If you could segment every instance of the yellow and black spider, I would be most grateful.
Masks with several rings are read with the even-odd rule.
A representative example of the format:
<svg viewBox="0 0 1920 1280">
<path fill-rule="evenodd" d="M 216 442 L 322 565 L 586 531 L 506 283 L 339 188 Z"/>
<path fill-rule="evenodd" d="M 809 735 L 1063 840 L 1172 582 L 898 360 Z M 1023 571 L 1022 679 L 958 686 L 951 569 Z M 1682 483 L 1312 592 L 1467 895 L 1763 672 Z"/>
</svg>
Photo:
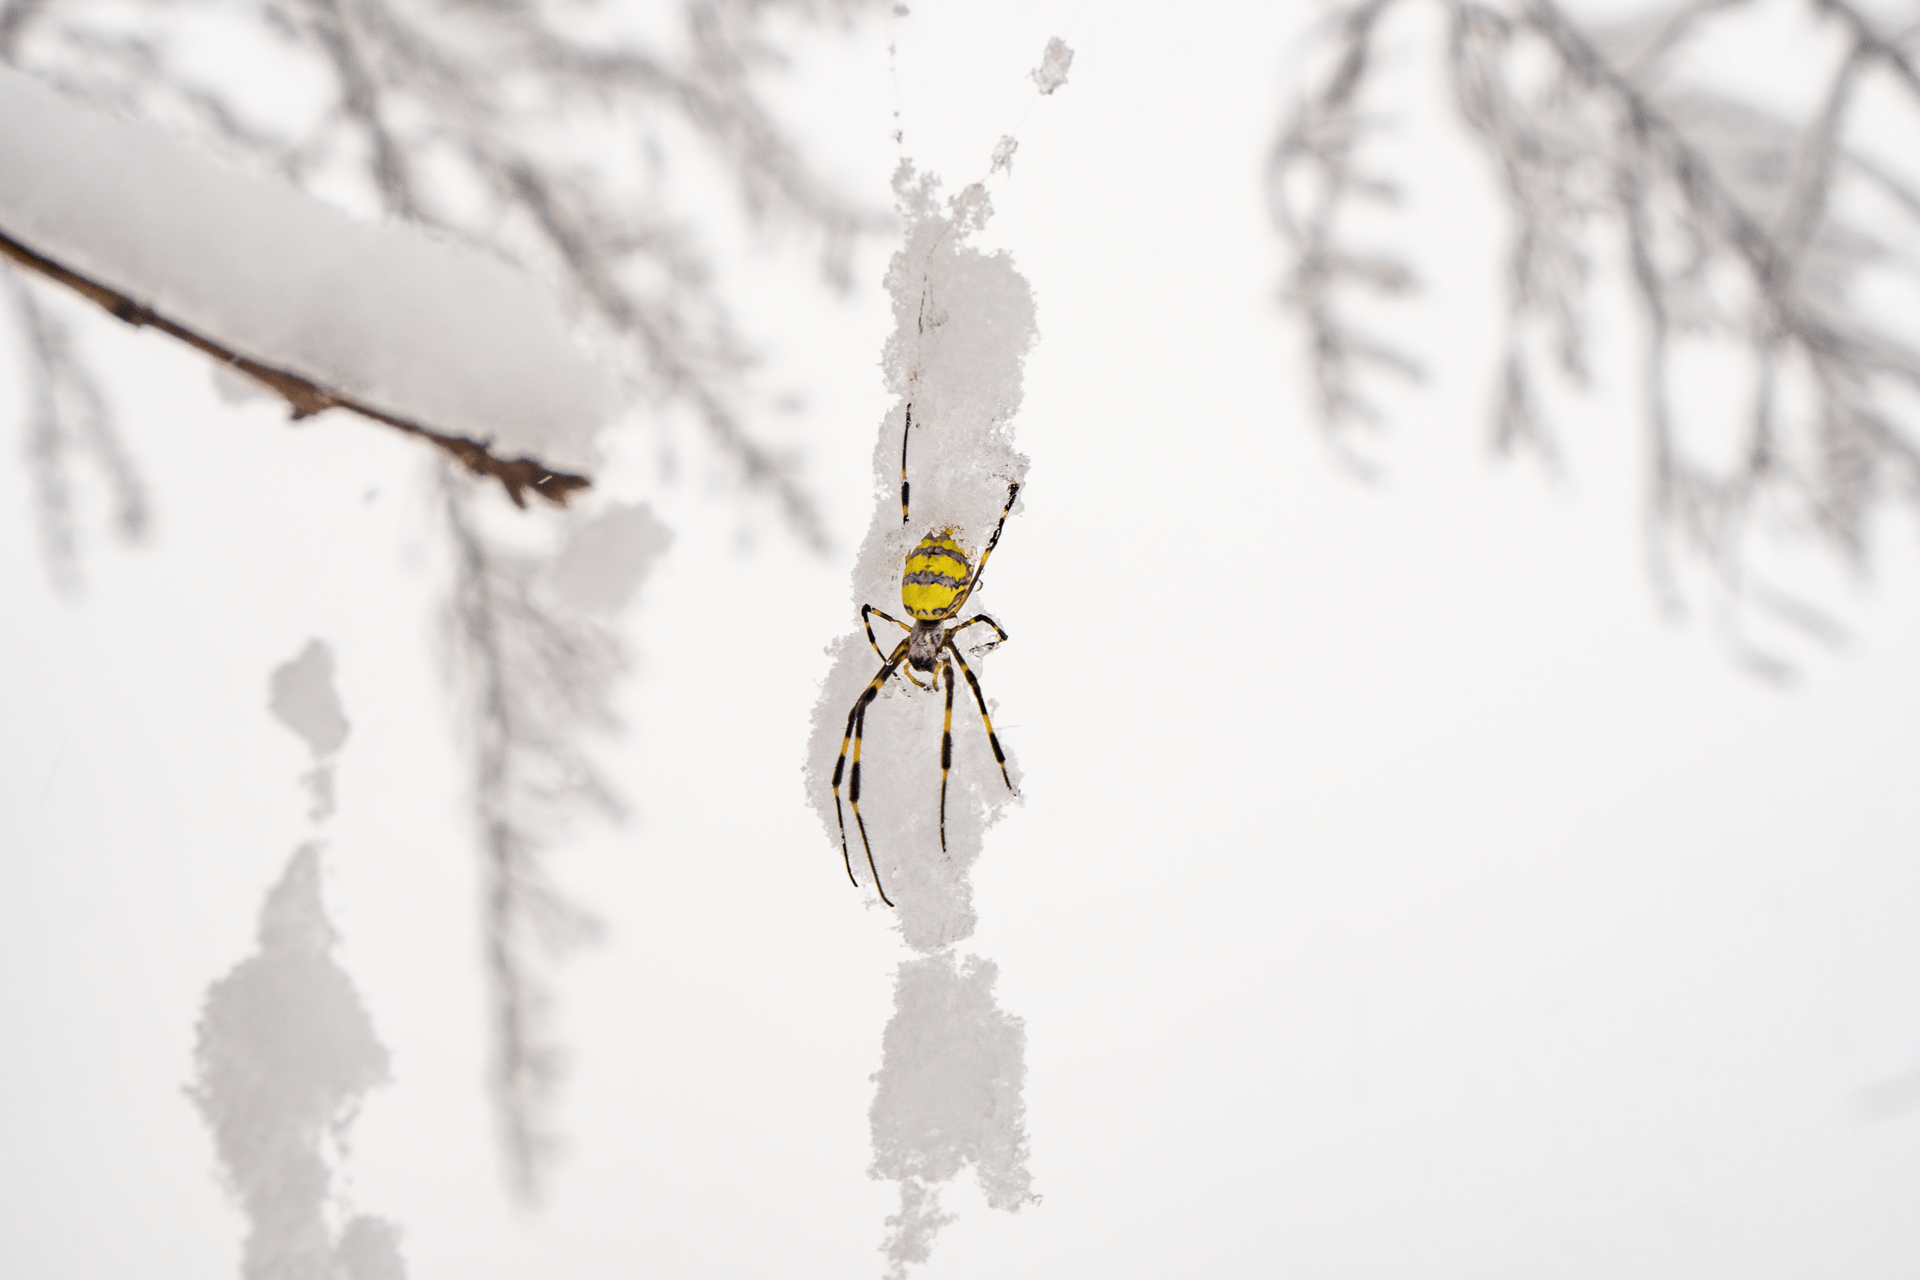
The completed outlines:
<svg viewBox="0 0 1920 1280">
<path fill-rule="evenodd" d="M 944 852 L 947 780 L 952 761 L 953 666 L 957 663 L 973 693 L 1004 781 L 1011 791 L 1005 756 L 992 725 L 980 683 L 955 644 L 957 634 L 979 623 L 993 628 L 1000 643 L 1008 638 L 1006 631 L 984 613 L 947 626 L 975 590 L 1020 490 L 1019 482 L 1010 482 L 1005 506 L 976 566 L 971 565 L 951 526 L 929 531 L 904 561 L 901 591 L 903 608 L 916 620 L 910 625 L 867 603 L 860 612 L 870 644 L 884 663 L 851 709 L 831 781 L 848 876 L 855 885 L 840 799 L 840 787 L 852 742 L 852 761 L 848 796 L 878 894 L 889 907 L 894 905 L 884 890 L 859 808 L 861 753 L 866 711 L 890 676 L 899 670 L 917 689 L 930 689 L 945 681 L 945 718 L 941 752 L 940 837 Z M 876 615 L 909 632 L 889 655 L 882 652 L 874 636 L 871 618 Z M 905 437 L 913 426 L 909 404 L 903 434 L 901 495 L 904 525 L 909 519 Z M 931 682 L 923 686 L 915 672 L 930 674 Z"/>
</svg>

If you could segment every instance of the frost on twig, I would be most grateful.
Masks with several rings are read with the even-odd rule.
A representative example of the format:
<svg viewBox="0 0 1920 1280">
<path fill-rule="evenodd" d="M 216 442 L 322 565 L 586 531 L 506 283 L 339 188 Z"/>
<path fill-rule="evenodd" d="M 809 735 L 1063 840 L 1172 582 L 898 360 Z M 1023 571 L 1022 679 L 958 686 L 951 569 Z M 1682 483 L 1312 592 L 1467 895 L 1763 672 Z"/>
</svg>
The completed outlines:
<svg viewBox="0 0 1920 1280">
<path fill-rule="evenodd" d="M 8 291 L 25 350 L 29 397 L 25 456 L 31 476 L 45 562 L 56 589 L 69 594 L 80 586 L 80 560 L 73 508 L 71 462 L 77 454 L 91 460 L 105 481 L 112 501 L 113 525 L 122 539 L 135 543 L 145 536 L 149 522 L 145 486 L 120 440 L 109 405 L 95 375 L 78 352 L 67 324 L 20 279 L 8 277 Z"/>
<path fill-rule="evenodd" d="M 483 938 L 493 1026 L 492 1090 L 515 1192 L 531 1201 L 556 1144 L 550 1112 L 563 1061 L 552 1026 L 551 965 L 598 935 L 598 923 L 557 888 L 546 862 L 554 839 L 585 812 L 617 820 L 623 805 L 589 758 L 583 735 L 616 727 L 608 705 L 610 689 L 627 664 L 620 642 L 601 617 L 619 606 L 666 544 L 666 532 L 641 509 L 615 511 L 576 531 L 575 540 L 550 563 L 500 545 L 487 533 L 469 482 L 449 471 L 445 474 L 444 507 L 455 559 L 455 589 L 446 629 L 458 694 L 472 742 L 474 821 L 483 861 Z"/>
<path fill-rule="evenodd" d="M 1495 165 L 1512 223 L 1507 272 L 1508 332 L 1492 433 L 1498 449 L 1554 447 L 1537 395 L 1543 360 L 1577 382 L 1587 375 L 1587 288 L 1605 261 L 1603 231 L 1625 247 L 1618 270 L 1646 323 L 1641 395 L 1648 438 L 1650 543 L 1662 589 L 1675 601 L 1674 553 L 1703 565 L 1732 599 L 1823 635 L 1831 626 L 1752 573 L 1752 536 L 1763 529 L 1820 544 L 1856 566 L 1865 562 L 1870 515 L 1882 505 L 1920 506 L 1920 420 L 1910 410 L 1920 386 L 1920 346 L 1863 301 L 1863 286 L 1888 280 L 1920 217 L 1920 186 L 1849 141 L 1866 88 L 1920 107 L 1920 83 L 1908 48 L 1915 33 L 1884 35 L 1845 0 L 1812 0 L 1794 15 L 1807 56 L 1795 70 L 1818 79 L 1817 106 L 1800 118 L 1734 96 L 1686 70 L 1685 54 L 1711 44 L 1716 24 L 1777 20 L 1781 14 L 1729 0 L 1677 4 L 1610 27 L 1578 20 L 1551 0 L 1439 0 L 1450 23 L 1446 54 L 1456 105 Z M 1305 324 L 1324 420 L 1337 437 L 1373 414 L 1364 394 L 1371 364 L 1407 371 L 1410 357 L 1381 348 L 1341 315 L 1340 290 L 1355 285 L 1399 290 L 1413 281 L 1404 263 L 1345 254 L 1340 246 L 1353 199 L 1387 190 L 1361 173 L 1354 154 L 1381 21 L 1397 0 L 1372 0 L 1343 9 L 1332 31 L 1332 69 L 1295 110 L 1269 157 L 1268 190 L 1275 221 L 1296 249 L 1286 301 Z M 1739 371 L 1720 382 L 1721 439 L 1712 439 L 1701 412 L 1681 412 L 1678 393 L 1696 361 Z M 1776 662 L 1747 650 L 1758 670 L 1779 675 Z M 1834 57 L 1821 53 L 1820 37 L 1839 35 Z"/>
</svg>

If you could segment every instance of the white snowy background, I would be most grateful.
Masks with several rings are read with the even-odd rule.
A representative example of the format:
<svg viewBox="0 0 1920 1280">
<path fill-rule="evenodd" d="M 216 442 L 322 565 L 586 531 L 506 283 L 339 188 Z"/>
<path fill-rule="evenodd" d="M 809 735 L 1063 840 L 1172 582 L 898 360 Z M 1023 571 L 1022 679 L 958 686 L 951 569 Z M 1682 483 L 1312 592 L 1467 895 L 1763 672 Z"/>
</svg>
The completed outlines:
<svg viewBox="0 0 1920 1280">
<path fill-rule="evenodd" d="M 1024 800 L 988 832 L 974 873 L 975 951 L 997 963 L 996 1002 L 1025 1023 L 1027 1162 L 1041 1203 L 1002 1215 L 963 1176 L 924 1276 L 1908 1276 L 1920 1243 L 1920 560 L 1910 522 L 1882 528 L 1871 580 L 1827 582 L 1854 639 L 1839 655 L 1802 651 L 1799 683 L 1783 692 L 1742 673 L 1706 620 L 1662 623 L 1643 566 L 1632 313 L 1602 307 L 1596 396 L 1556 406 L 1568 456 L 1562 480 L 1486 461 L 1486 398 L 1498 348 L 1500 223 L 1486 166 L 1443 109 L 1432 33 L 1401 38 L 1403 224 L 1430 284 L 1406 323 L 1435 376 L 1403 401 L 1378 486 L 1344 477 L 1311 425 L 1296 335 L 1273 304 L 1282 251 L 1263 209 L 1260 164 L 1296 83 L 1305 7 L 1224 5 L 1185 11 L 1088 4 L 915 4 L 912 16 L 806 42 L 777 97 L 846 189 L 888 206 L 896 100 L 909 156 L 957 190 L 1019 123 L 1019 149 L 980 244 L 1010 249 L 1038 305 L 1017 429 L 1032 471 L 992 564 L 990 605 L 1013 637 L 990 661 L 998 728 L 1021 765 Z M 772 528 L 750 541 L 695 476 L 660 487 L 642 448 L 608 458 L 602 490 L 653 504 L 676 537 L 623 620 L 636 657 L 602 761 L 635 810 L 625 828 L 581 827 L 558 870 L 608 932 L 562 972 L 558 1028 L 573 1057 L 558 1119 L 568 1143 L 538 1214 L 512 1208 L 493 1148 L 472 844 L 435 637 L 442 580 L 422 449 L 335 414 L 295 429 L 271 403 L 223 401 L 199 358 L 158 337 L 87 325 L 158 510 L 147 550 L 93 546 L 77 603 L 47 589 L 21 472 L 0 468 L 0 867 L 0 1253 L 9 1276 L 236 1276 L 244 1227 L 191 1098 L 196 1024 L 208 986 L 254 952 L 261 903 L 308 832 L 307 749 L 267 712 L 267 674 L 323 636 L 351 735 L 337 755 L 322 886 L 334 948 L 388 1054 L 389 1083 L 366 1094 L 343 1163 L 348 1208 L 395 1223 L 410 1277 L 871 1275 L 897 1188 L 871 1179 L 868 1116 L 901 946 L 888 913 L 850 885 L 799 778 L 827 646 L 853 624 L 848 569 L 873 508 L 870 457 L 891 404 L 877 361 L 891 324 L 882 236 L 856 256 L 854 293 L 833 300 L 792 257 L 750 247 L 725 267 L 753 287 L 768 376 L 805 396 L 792 423 L 836 543 L 818 559 Z M 1037 106 L 1026 74 L 1054 34 L 1076 50 L 1070 84 Z M 0 344 L 0 392 L 22 386 L 12 344 Z"/>
</svg>

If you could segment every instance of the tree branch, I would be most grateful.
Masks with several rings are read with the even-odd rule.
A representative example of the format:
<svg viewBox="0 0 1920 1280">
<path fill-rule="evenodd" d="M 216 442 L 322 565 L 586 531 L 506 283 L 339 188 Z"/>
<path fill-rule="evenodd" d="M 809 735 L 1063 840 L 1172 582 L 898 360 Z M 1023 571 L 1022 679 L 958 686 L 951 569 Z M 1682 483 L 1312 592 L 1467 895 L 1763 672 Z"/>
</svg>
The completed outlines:
<svg viewBox="0 0 1920 1280">
<path fill-rule="evenodd" d="M 500 458 L 484 443 L 434 429 L 328 389 L 296 373 L 257 362 L 52 259 L 0 231 L 0 252 L 23 268 L 68 287 L 130 326 L 159 329 L 273 391 L 286 401 L 295 421 L 340 407 L 431 443 L 477 475 L 497 480 L 517 507 L 525 507 L 525 493 L 531 491 L 562 507 L 574 493 L 591 485 L 589 477 L 554 470 L 532 457 Z"/>
</svg>

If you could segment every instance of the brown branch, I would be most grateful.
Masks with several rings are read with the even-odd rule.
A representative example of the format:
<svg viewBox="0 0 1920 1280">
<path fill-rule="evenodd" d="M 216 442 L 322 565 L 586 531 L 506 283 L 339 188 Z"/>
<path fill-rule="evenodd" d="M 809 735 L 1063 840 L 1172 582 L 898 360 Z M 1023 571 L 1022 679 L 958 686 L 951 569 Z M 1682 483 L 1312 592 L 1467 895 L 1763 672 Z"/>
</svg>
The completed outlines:
<svg viewBox="0 0 1920 1280">
<path fill-rule="evenodd" d="M 0 253 L 32 272 L 66 286 L 129 325 L 159 329 L 279 394 L 287 403 L 295 421 L 335 408 L 345 409 L 431 443 L 465 466 L 473 474 L 498 480 L 516 506 L 525 507 L 525 493 L 530 490 L 558 506 L 564 506 L 574 492 L 591 486 L 589 477 L 553 470 L 533 457 L 497 458 L 484 443 L 433 429 L 330 390 L 298 374 L 250 359 L 122 294 L 43 255 L 0 231 Z"/>
</svg>

